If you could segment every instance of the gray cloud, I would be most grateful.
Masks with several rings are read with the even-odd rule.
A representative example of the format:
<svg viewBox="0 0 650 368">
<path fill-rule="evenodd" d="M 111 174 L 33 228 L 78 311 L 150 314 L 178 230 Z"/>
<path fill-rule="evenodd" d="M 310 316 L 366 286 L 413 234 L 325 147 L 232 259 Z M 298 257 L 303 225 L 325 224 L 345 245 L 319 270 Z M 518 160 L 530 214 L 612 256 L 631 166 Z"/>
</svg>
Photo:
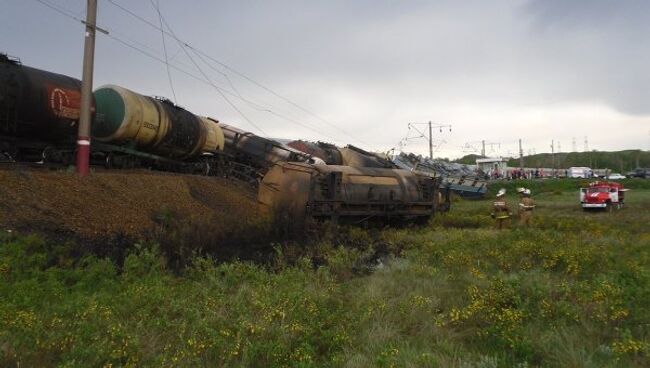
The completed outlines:
<svg viewBox="0 0 650 368">
<path fill-rule="evenodd" d="M 610 134 L 589 131 L 593 141 L 603 148 L 644 147 L 646 132 L 638 133 L 650 113 L 650 78 L 646 70 L 650 57 L 646 39 L 650 26 L 650 2 L 642 1 L 406 1 L 220 1 L 198 0 L 194 1 L 161 1 L 161 7 L 178 36 L 271 87 L 353 134 L 373 148 L 388 148 L 406 134 L 406 122 L 435 120 L 455 123 L 454 134 L 440 137 L 447 140 L 451 156 L 464 142 L 483 139 L 515 141 L 519 137 L 545 151 L 552 138 L 569 140 L 595 125 L 627 124 L 632 129 L 620 132 L 614 143 Z M 83 28 L 32 1 L 4 0 L 7 5 L 0 17 L 1 48 L 24 59 L 27 64 L 79 77 Z M 118 83 L 147 94 L 171 95 L 163 65 L 100 35 L 97 45 L 96 83 Z M 273 135 L 344 141 L 350 137 L 262 90 L 236 75 L 228 74 L 240 93 L 276 112 L 314 127 L 323 135 L 267 113 L 231 97 L 244 113 Z M 252 129 L 210 86 L 171 70 L 180 103 L 190 109 Z M 106 1 L 101 1 L 99 19 L 114 35 L 156 55 L 162 55 L 160 33 L 126 15 Z M 155 23 L 159 22 L 148 0 L 136 1 L 115 0 Z M 167 39 L 171 62 L 195 74 L 199 74 L 177 45 Z M 48 0 L 75 10 L 83 16 L 84 0 Z M 229 81 L 216 71 L 202 65 L 216 83 L 230 90 Z"/>
</svg>

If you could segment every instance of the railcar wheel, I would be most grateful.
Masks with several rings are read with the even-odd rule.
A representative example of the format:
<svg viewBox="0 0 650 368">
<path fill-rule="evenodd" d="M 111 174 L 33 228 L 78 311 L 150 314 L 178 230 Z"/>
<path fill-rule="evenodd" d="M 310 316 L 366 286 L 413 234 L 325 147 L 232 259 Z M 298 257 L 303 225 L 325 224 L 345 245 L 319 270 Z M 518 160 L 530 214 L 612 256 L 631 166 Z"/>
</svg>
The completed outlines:
<svg viewBox="0 0 650 368">
<path fill-rule="evenodd" d="M 11 163 L 16 161 L 11 153 L 6 151 L 4 152 L 0 152 L 0 162 Z"/>
<path fill-rule="evenodd" d="M 41 154 L 43 164 L 55 162 L 56 160 L 56 153 L 53 147 L 48 146 L 43 149 L 43 150 Z"/>
<path fill-rule="evenodd" d="M 106 155 L 105 162 L 105 168 L 108 169 L 113 169 L 114 167 L 114 157 L 113 153 L 109 153 Z"/>
<path fill-rule="evenodd" d="M 202 165 L 202 175 L 207 176 L 209 176 L 211 173 L 211 166 L 209 162 L 208 161 L 204 161 Z"/>
</svg>

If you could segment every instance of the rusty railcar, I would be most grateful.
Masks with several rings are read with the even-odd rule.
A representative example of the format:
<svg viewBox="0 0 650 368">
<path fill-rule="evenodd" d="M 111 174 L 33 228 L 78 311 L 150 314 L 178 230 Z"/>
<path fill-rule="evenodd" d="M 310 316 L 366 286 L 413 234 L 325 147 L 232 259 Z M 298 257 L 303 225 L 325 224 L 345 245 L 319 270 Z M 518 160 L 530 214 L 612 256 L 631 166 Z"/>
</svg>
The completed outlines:
<svg viewBox="0 0 650 368">
<path fill-rule="evenodd" d="M 378 168 L 364 168 L 330 165 L 315 165 L 300 163 L 283 163 L 275 165 L 264 177 L 258 189 L 258 200 L 261 212 L 289 219 L 292 223 L 300 224 L 309 219 L 352 220 L 356 221 L 370 219 L 425 221 L 441 209 L 438 192 L 439 182 L 433 178 L 419 176 L 406 170 Z"/>
<path fill-rule="evenodd" d="M 338 147 L 332 144 L 323 142 L 312 142 L 301 140 L 295 140 L 288 143 L 287 145 L 293 148 L 308 154 L 314 157 L 320 158 L 322 160 L 328 165 L 343 165 L 343 160 Z"/>
<path fill-rule="evenodd" d="M 388 168 L 397 168 L 388 157 L 384 157 L 379 154 L 367 151 L 352 145 L 348 145 L 342 148 L 332 144 L 321 142 L 313 142 L 297 140 L 288 143 L 289 146 L 303 152 L 319 158 L 329 165 L 339 165 L 357 167 Z"/>
<path fill-rule="evenodd" d="M 386 157 L 383 157 L 376 153 L 366 151 L 358 147 L 351 145 L 346 145 L 348 146 L 339 149 L 342 159 L 342 165 L 357 167 L 387 168 L 392 169 L 397 167 Z"/>
<path fill-rule="evenodd" d="M 225 141 L 225 151 L 234 157 L 236 161 L 250 165 L 258 169 L 262 176 L 270 167 L 279 162 L 306 162 L 310 163 L 323 162 L 319 159 L 311 155 L 271 139 L 265 138 L 229 125 L 222 123 L 218 123 L 224 133 Z"/>
</svg>

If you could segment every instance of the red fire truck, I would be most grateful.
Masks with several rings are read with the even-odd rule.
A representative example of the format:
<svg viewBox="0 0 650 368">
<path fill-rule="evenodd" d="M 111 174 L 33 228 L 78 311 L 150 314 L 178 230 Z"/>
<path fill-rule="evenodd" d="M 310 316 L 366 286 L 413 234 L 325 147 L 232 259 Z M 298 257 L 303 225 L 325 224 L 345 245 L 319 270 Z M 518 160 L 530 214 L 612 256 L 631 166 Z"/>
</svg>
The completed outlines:
<svg viewBox="0 0 650 368">
<path fill-rule="evenodd" d="M 580 189 L 580 200 L 583 210 L 594 209 L 601 209 L 610 210 L 614 208 L 620 209 L 624 204 L 624 196 L 626 189 L 624 189 L 622 184 L 616 182 L 600 181 L 597 181 L 590 183 L 588 187 Z"/>
</svg>

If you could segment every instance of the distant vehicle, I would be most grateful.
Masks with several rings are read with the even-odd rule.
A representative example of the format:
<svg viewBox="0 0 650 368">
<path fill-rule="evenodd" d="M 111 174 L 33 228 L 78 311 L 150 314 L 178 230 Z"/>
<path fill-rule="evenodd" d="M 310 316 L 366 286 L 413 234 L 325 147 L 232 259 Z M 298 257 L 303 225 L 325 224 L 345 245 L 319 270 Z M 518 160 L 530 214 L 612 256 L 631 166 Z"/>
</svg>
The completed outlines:
<svg viewBox="0 0 650 368">
<path fill-rule="evenodd" d="M 594 209 L 604 209 L 610 211 L 614 208 L 620 209 L 624 204 L 624 195 L 626 190 L 621 183 L 604 181 L 596 181 L 589 184 L 588 188 L 580 188 L 580 200 L 583 210 Z"/>
<path fill-rule="evenodd" d="M 627 174 L 629 177 L 646 178 L 650 178 L 650 168 L 637 168 Z"/>
<path fill-rule="evenodd" d="M 608 179 L 613 180 L 619 180 L 624 179 L 627 177 L 618 173 L 611 173 L 608 177 Z"/>
<path fill-rule="evenodd" d="M 568 177 L 571 178 L 587 178 L 592 177 L 592 172 L 591 168 L 587 167 L 570 167 L 568 170 Z"/>
</svg>

